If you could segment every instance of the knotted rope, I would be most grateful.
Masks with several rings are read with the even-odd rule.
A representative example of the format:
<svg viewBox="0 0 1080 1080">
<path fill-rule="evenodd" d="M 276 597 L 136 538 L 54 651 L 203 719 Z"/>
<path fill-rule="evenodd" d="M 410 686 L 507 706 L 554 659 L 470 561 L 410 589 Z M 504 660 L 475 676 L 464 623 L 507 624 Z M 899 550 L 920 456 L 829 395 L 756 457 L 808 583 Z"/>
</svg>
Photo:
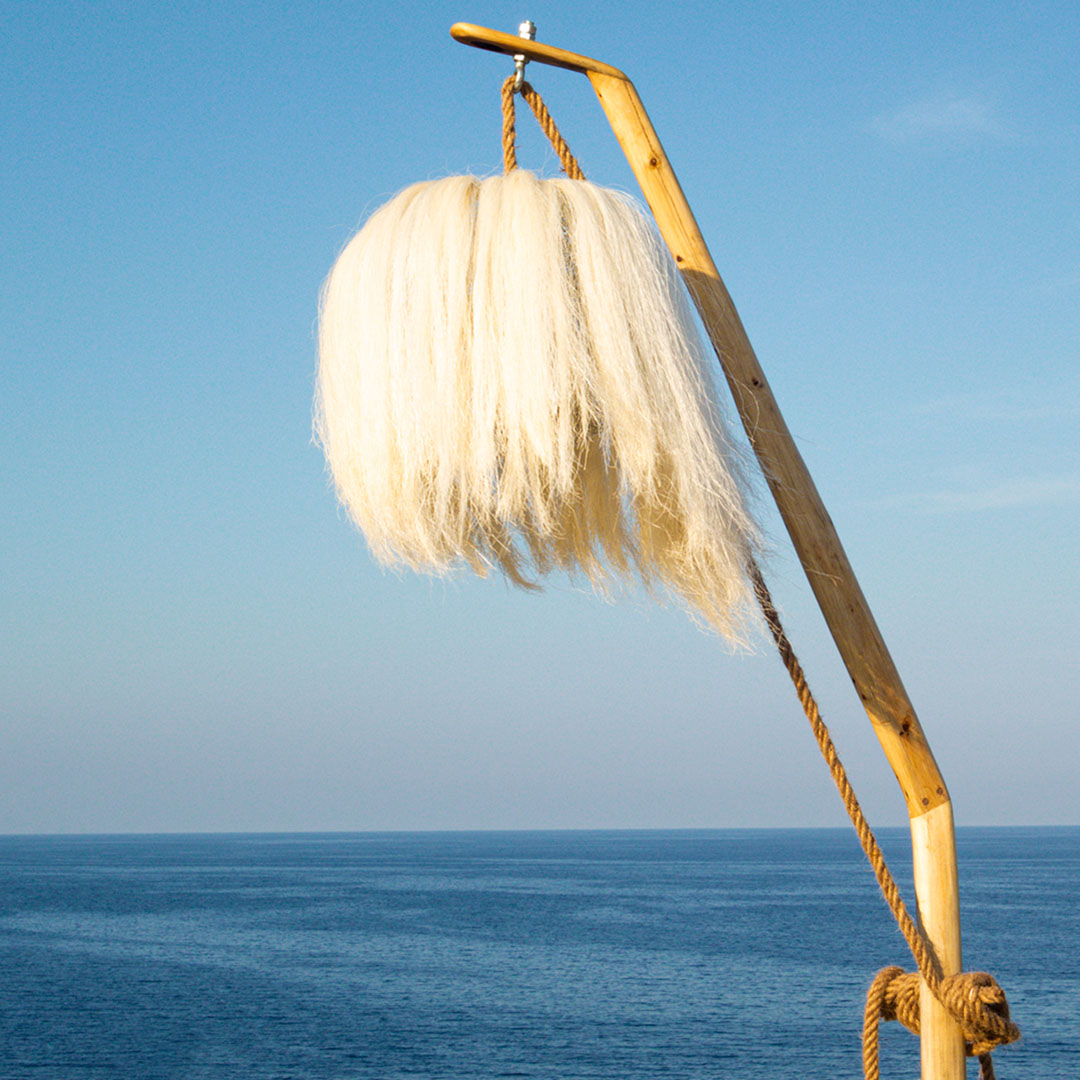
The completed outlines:
<svg viewBox="0 0 1080 1080">
<path fill-rule="evenodd" d="M 865 1080 L 879 1080 L 879 1021 L 897 1019 L 913 1032 L 919 1034 L 919 984 L 921 975 L 935 997 L 962 1028 L 967 1055 L 979 1057 L 981 1080 L 994 1080 L 991 1050 L 1021 1037 L 1019 1027 L 1011 1021 L 1004 992 L 991 975 L 978 971 L 943 977 L 934 950 L 910 915 L 850 783 L 837 751 L 778 615 L 758 566 L 751 561 L 749 571 L 756 597 L 820 749 L 884 897 L 916 961 L 918 973 L 906 973 L 899 967 L 887 967 L 877 974 L 867 994 L 863 1035 L 863 1063 Z"/>
<path fill-rule="evenodd" d="M 556 126 L 554 121 L 539 95 L 528 82 L 523 82 L 519 91 L 532 110 L 541 128 L 548 138 L 559 157 L 563 170 L 570 179 L 585 180 L 584 174 Z M 516 76 L 510 76 L 502 85 L 502 116 L 503 120 L 502 137 L 504 172 L 508 173 L 517 168 L 514 87 Z"/>
<path fill-rule="evenodd" d="M 968 1054 L 979 1058 L 981 1080 L 994 1080 L 995 1074 L 991 1054 L 994 1048 L 1019 1037 L 1019 1029 L 1010 1021 L 1008 1004 L 1003 990 L 989 974 L 975 971 L 941 979 L 941 1000 L 960 1023 Z M 868 990 L 864 1021 L 864 1074 L 874 1080 L 878 1077 L 878 1029 L 880 1020 L 897 1020 L 917 1035 L 920 1030 L 919 1003 L 920 975 L 894 966 L 881 969 Z M 986 1017 L 997 1017 L 1001 1034 L 988 1035 Z"/>
<path fill-rule="evenodd" d="M 991 1050 L 1020 1038 L 1019 1027 L 1011 1021 L 1004 992 L 993 977 L 982 971 L 943 976 L 933 948 L 910 915 L 852 787 L 778 614 L 757 563 L 751 559 L 747 568 L 760 607 L 823 756 L 884 897 L 916 961 L 918 972 L 908 973 L 896 966 L 884 968 L 876 975 L 867 994 L 863 1035 L 863 1063 L 865 1080 L 879 1080 L 879 1021 L 896 1019 L 917 1035 L 920 1029 L 920 977 L 962 1029 L 967 1055 L 979 1058 L 981 1080 L 995 1080 Z M 559 157 L 564 171 L 572 180 L 586 178 L 540 97 L 529 83 L 524 82 L 519 89 Z M 505 173 L 516 170 L 515 75 L 502 84 L 502 138 Z"/>
</svg>

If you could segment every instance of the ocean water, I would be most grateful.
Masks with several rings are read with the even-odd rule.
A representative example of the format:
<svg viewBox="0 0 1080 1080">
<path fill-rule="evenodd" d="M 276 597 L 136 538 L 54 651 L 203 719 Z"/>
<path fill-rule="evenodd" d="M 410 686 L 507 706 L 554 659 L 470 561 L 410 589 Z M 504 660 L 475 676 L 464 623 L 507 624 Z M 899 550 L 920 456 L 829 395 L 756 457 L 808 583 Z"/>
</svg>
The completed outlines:
<svg viewBox="0 0 1080 1080">
<path fill-rule="evenodd" d="M 859 1076 L 862 997 L 875 970 L 889 963 L 912 964 L 852 835 L 842 830 L 689 831 L 170 836 L 0 837 L 0 1076 L 5 1080 L 295 1080 L 526 1078 L 549 1080 L 657 1080 L 664 1077 L 825 1080 Z M 993 971 L 1005 987 L 1025 1040 L 994 1055 L 1001 1080 L 1080 1076 L 1080 829 L 968 829 L 959 835 L 966 966 Z M 909 1079 L 918 1076 L 917 1039 L 890 1024 L 883 1032 L 883 1075 Z M 909 896 L 907 833 L 892 830 L 881 839 Z"/>
</svg>

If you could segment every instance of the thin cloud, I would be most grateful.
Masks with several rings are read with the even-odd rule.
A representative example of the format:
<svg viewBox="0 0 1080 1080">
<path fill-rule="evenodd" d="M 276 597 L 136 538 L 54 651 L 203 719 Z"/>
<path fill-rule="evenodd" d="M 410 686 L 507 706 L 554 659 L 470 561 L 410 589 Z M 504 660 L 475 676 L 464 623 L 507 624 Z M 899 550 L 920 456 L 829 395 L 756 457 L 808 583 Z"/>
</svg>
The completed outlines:
<svg viewBox="0 0 1080 1080">
<path fill-rule="evenodd" d="M 874 117 L 872 128 L 879 136 L 893 142 L 911 142 L 959 136 L 976 137 L 1007 138 L 1012 134 L 1009 127 L 996 113 L 988 101 L 976 95 L 945 94 L 908 103 L 893 111 Z"/>
<path fill-rule="evenodd" d="M 975 489 L 932 491 L 900 496 L 890 501 L 929 511 L 948 513 L 964 513 L 1049 505 L 1071 504 L 1080 501 L 1080 475 L 1067 474 L 1015 479 Z"/>
<path fill-rule="evenodd" d="M 1032 403 L 1030 394 L 1023 391 L 1003 390 L 996 393 L 978 392 L 939 397 L 922 402 L 912 407 L 913 414 L 919 416 L 937 416 L 944 415 L 960 418 L 965 422 L 1015 423 L 1020 422 L 1067 420 L 1080 416 L 1080 399 L 1066 381 L 1051 400 Z"/>
<path fill-rule="evenodd" d="M 1046 281 L 1040 286 L 1040 291 L 1051 294 L 1065 292 L 1070 292 L 1080 288 L 1080 272 L 1064 274 Z"/>
</svg>

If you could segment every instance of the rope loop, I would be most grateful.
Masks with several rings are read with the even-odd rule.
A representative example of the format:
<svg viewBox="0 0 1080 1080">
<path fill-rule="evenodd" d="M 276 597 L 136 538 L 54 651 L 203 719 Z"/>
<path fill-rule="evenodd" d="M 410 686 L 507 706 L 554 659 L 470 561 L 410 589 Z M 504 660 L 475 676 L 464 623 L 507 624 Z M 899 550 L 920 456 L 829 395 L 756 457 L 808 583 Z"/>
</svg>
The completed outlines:
<svg viewBox="0 0 1080 1080">
<path fill-rule="evenodd" d="M 570 179 L 585 180 L 584 174 L 542 100 L 531 84 L 525 80 L 518 91 L 529 105 L 540 126 L 558 155 L 563 170 Z M 515 86 L 516 76 L 509 76 L 503 84 L 501 92 L 503 125 L 502 137 L 504 172 L 509 173 L 518 167 L 516 156 Z"/>
<path fill-rule="evenodd" d="M 944 978 L 932 989 L 935 995 L 957 1021 L 962 1030 L 967 1055 L 979 1058 L 981 1080 L 995 1080 L 991 1055 L 992 1049 L 1020 1038 L 1019 1028 L 1011 1021 L 1004 991 L 992 976 L 984 972 L 967 972 Z M 864 1074 L 867 1080 L 879 1080 L 879 1022 L 897 1020 L 916 1035 L 920 1030 L 920 975 L 894 966 L 885 968 L 877 973 L 867 993 L 863 1037 Z"/>
</svg>

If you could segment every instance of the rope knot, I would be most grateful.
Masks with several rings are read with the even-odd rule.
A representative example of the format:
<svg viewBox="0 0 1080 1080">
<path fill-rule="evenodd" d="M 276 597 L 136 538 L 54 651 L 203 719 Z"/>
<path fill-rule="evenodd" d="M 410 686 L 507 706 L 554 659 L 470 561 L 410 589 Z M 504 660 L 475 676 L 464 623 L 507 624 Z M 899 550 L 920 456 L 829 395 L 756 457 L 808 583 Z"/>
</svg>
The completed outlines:
<svg viewBox="0 0 1080 1080">
<path fill-rule="evenodd" d="M 1010 1018 L 1008 1003 L 1003 989 L 991 975 L 985 972 L 967 972 L 935 980 L 930 984 L 933 993 L 961 1027 L 967 1055 L 979 1057 L 981 1080 L 993 1080 L 994 1072 L 990 1053 L 998 1046 L 1016 1041 L 1020 1036 L 1020 1029 Z M 920 975 L 894 966 L 879 971 L 868 990 L 864 1023 L 864 1073 L 867 1080 L 879 1080 L 878 1029 L 880 1021 L 897 1020 L 916 1035 L 920 1032 L 919 1012 Z"/>
<path fill-rule="evenodd" d="M 1016 1041 L 1020 1036 L 1020 1029 L 1010 1018 L 1009 1007 L 1004 990 L 991 975 L 985 972 L 969 972 L 947 977 L 942 982 L 939 1000 L 960 1023 L 967 1043 L 969 1056 L 981 1056 L 989 1053 L 998 1046 Z"/>
</svg>

